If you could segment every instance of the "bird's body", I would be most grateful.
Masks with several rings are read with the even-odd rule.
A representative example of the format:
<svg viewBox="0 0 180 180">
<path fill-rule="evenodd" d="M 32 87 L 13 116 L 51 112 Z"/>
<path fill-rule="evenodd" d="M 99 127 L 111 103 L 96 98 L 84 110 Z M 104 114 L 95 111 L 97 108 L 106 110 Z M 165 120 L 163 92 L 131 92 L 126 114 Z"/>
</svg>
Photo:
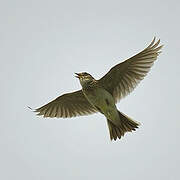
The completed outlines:
<svg viewBox="0 0 180 180">
<path fill-rule="evenodd" d="M 76 74 L 79 79 L 82 89 L 74 92 L 65 94 L 59 97 L 47 104 L 41 107 L 36 109 L 37 114 L 46 117 L 55 117 L 59 118 L 61 117 L 65 118 L 78 116 L 90 114 L 98 112 L 102 113 L 106 117 L 109 130 L 110 134 L 110 138 L 115 140 L 118 138 L 120 139 L 126 132 L 130 132 L 135 130 L 139 127 L 139 123 L 133 120 L 121 112 L 120 113 L 116 107 L 116 103 L 121 99 L 131 92 L 137 85 L 146 75 L 150 69 L 160 52 L 162 46 L 158 46 L 160 42 L 160 40 L 155 43 L 155 37 L 150 45 L 142 51 L 134 56 L 117 65 L 110 69 L 108 73 L 99 80 L 95 80 L 90 74 L 85 72 Z"/>
<path fill-rule="evenodd" d="M 103 114 L 109 119 L 115 123 L 116 125 L 120 125 L 120 122 L 118 112 L 115 103 L 115 101 L 112 95 L 107 91 L 103 88 L 99 86 L 98 86 L 96 82 L 93 82 L 92 83 L 92 85 L 90 87 L 86 86 L 86 87 L 82 89 L 83 93 L 87 99 L 99 112 Z M 94 83 L 94 87 L 93 84 Z"/>
</svg>

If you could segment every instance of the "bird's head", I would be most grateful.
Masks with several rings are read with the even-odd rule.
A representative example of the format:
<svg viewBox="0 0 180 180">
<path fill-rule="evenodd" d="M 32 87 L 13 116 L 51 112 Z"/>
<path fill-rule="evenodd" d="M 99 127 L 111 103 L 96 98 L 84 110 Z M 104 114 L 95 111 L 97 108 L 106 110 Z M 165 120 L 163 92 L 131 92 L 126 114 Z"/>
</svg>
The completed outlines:
<svg viewBox="0 0 180 180">
<path fill-rule="evenodd" d="M 93 83 L 95 79 L 88 73 L 87 72 L 84 72 L 80 73 L 74 73 L 77 75 L 74 77 L 79 78 L 80 83 L 82 87 L 91 83 L 92 81 Z"/>
</svg>

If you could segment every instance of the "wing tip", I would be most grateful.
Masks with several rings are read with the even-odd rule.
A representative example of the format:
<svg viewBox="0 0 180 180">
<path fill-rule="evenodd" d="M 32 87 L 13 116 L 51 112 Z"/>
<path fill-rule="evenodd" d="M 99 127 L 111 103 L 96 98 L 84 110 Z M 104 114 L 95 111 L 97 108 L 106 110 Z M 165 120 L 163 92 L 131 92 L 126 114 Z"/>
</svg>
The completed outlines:
<svg viewBox="0 0 180 180">
<path fill-rule="evenodd" d="M 157 38 L 155 37 L 157 36 L 154 36 L 152 41 L 151 42 L 149 46 L 152 47 L 154 46 L 157 47 L 161 41 L 160 37 L 155 44 L 155 42 Z M 161 46 L 163 46 L 162 44 Z"/>
<path fill-rule="evenodd" d="M 29 106 L 26 107 L 33 112 L 36 112 L 36 109 L 34 109 Z"/>
</svg>

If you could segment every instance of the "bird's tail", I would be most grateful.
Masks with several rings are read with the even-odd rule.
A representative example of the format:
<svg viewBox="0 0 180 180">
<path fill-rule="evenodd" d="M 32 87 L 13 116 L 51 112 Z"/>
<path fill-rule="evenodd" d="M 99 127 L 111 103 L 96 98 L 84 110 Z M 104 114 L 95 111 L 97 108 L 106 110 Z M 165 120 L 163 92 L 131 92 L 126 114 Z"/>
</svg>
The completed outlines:
<svg viewBox="0 0 180 180">
<path fill-rule="evenodd" d="M 120 139 L 122 135 L 123 137 L 126 132 L 128 132 L 135 131 L 137 127 L 141 124 L 139 123 L 134 121 L 130 118 L 124 114 L 118 111 L 119 112 L 119 116 L 120 118 L 121 124 L 118 126 L 112 123 L 113 122 L 107 119 L 108 126 L 110 134 L 110 139 L 112 140 L 114 139 L 115 141 L 118 137 Z"/>
</svg>

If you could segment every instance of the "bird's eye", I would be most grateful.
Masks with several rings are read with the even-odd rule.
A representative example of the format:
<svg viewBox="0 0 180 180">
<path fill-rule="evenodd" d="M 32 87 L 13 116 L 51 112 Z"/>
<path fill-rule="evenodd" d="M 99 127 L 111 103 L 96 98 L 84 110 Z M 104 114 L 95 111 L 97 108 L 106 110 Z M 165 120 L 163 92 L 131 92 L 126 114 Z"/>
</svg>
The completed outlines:
<svg viewBox="0 0 180 180">
<path fill-rule="evenodd" d="M 89 76 L 89 74 L 85 72 L 84 73 L 83 72 L 84 76 Z"/>
</svg>

